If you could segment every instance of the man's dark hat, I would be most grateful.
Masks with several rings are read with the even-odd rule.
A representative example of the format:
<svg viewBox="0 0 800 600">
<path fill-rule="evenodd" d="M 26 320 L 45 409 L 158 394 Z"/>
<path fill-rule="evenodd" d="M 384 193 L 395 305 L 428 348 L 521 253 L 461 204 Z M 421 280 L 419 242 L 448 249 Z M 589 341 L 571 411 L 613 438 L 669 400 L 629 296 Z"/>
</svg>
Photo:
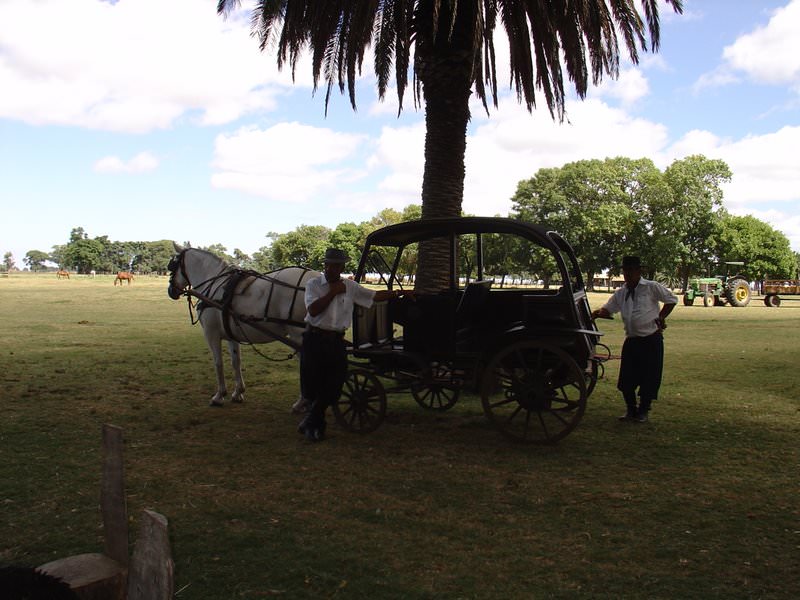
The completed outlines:
<svg viewBox="0 0 800 600">
<path fill-rule="evenodd" d="M 334 263 L 343 264 L 347 263 L 348 259 L 348 255 L 343 251 L 339 249 L 333 248 L 328 248 L 325 253 L 324 262 L 329 263 Z"/>
<path fill-rule="evenodd" d="M 640 257 L 636 256 L 624 256 L 622 262 L 621 266 L 623 269 L 630 268 L 642 268 Z"/>
</svg>

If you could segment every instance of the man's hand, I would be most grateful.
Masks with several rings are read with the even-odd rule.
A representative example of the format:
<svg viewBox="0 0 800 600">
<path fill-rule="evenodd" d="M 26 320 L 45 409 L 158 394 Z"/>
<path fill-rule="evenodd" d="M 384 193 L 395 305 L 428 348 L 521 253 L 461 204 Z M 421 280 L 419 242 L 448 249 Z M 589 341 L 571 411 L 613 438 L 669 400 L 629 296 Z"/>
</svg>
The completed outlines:
<svg viewBox="0 0 800 600">
<path fill-rule="evenodd" d="M 338 294 L 346 293 L 346 286 L 343 280 L 338 280 L 329 284 L 329 293 L 333 296 L 340 295 Z"/>
<path fill-rule="evenodd" d="M 656 318 L 655 321 L 659 331 L 664 331 L 667 327 L 667 326 L 665 318 Z"/>
<path fill-rule="evenodd" d="M 593 320 L 598 318 L 609 319 L 613 319 L 612 315 L 604 308 L 600 308 L 592 311 L 591 316 Z"/>
</svg>

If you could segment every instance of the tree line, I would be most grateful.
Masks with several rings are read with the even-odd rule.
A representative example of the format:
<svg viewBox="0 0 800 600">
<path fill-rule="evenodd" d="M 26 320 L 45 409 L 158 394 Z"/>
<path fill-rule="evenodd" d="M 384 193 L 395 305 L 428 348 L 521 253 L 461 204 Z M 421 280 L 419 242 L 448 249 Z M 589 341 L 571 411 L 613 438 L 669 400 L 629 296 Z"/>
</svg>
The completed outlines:
<svg viewBox="0 0 800 600">
<path fill-rule="evenodd" d="M 690 276 L 717 274 L 725 261 L 742 261 L 746 264 L 737 271 L 750 280 L 798 277 L 800 255 L 793 253 L 785 235 L 755 217 L 731 215 L 722 205 L 723 194 L 722 185 L 731 179 L 731 171 L 724 161 L 694 155 L 675 161 L 662 172 L 648 159 L 613 158 L 577 161 L 558 168 L 541 169 L 530 179 L 520 182 L 514 195 L 511 216 L 542 224 L 562 233 L 574 248 L 589 283 L 596 274 L 606 270 L 615 271 L 623 255 L 633 254 L 641 256 L 649 277 L 661 279 L 684 289 Z"/>
<path fill-rule="evenodd" d="M 509 217 L 539 223 L 562 233 L 576 251 L 589 286 L 597 273 L 615 270 L 624 254 L 641 255 L 649 277 L 661 279 L 675 287 L 684 287 L 690 276 L 714 274 L 724 261 L 742 261 L 746 264 L 737 271 L 751 280 L 798 277 L 800 254 L 792 252 L 787 237 L 756 217 L 731 215 L 722 207 L 723 186 L 732 176 L 725 162 L 696 155 L 675 161 L 662 172 L 648 159 L 613 158 L 577 161 L 560 167 L 541 169 L 531 178 L 518 183 Z M 332 228 L 316 225 L 301 225 L 289 233 L 267 233 L 268 243 L 250 256 L 236 247 L 230 255 L 223 244 L 201 247 L 239 267 L 264 272 L 293 264 L 320 270 L 326 247 L 338 246 L 351 256 L 350 269 L 354 269 L 367 235 L 381 226 L 421 218 L 421 205 L 411 204 L 400 211 L 385 208 L 367 222 L 344 222 Z M 103 236 L 92 238 L 80 227 L 76 227 L 65 245 L 54 246 L 52 253 L 30 250 L 24 260 L 32 271 L 45 269 L 46 260 L 82 273 L 132 270 L 143 273 L 164 273 L 174 250 L 172 241 L 142 242 L 114 242 Z M 510 246 L 497 245 L 484 261 L 496 276 L 512 275 L 547 281 L 552 278 L 555 264 L 545 259 L 533 261 Z M 405 273 L 414 275 L 418 261 L 412 251 L 402 266 Z M 464 252 L 461 263 L 462 275 L 470 278 L 473 267 Z"/>
</svg>

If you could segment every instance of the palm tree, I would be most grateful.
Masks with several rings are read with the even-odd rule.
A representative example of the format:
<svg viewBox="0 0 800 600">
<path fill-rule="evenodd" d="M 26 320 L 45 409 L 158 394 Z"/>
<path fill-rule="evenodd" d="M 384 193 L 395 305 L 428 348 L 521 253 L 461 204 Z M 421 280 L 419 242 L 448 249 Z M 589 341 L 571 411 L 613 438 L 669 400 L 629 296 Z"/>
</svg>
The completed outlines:
<svg viewBox="0 0 800 600">
<path fill-rule="evenodd" d="M 355 85 L 367 49 L 374 44 L 374 59 L 379 97 L 383 99 L 394 74 L 401 111 L 408 78 L 410 59 L 413 50 L 412 76 L 415 106 L 424 98 L 426 123 L 425 162 L 422 189 L 422 218 L 460 215 L 463 196 L 467 126 L 470 118 L 469 100 L 473 87 L 488 113 L 488 98 L 497 107 L 497 82 L 493 36 L 499 21 L 509 40 L 511 77 L 519 100 L 531 111 L 536 105 L 536 89 L 541 92 L 552 117 L 563 121 L 565 99 L 562 61 L 579 97 L 584 98 L 590 81 L 597 85 L 604 75 L 618 75 L 621 37 L 633 64 L 638 63 L 640 48 L 658 50 L 660 32 L 657 0 L 260 0 L 252 14 L 252 31 L 259 39 L 262 52 L 276 41 L 278 67 L 288 63 L 294 73 L 301 53 L 310 50 L 315 90 L 322 77 L 326 83 L 325 110 L 335 84 L 342 94 L 347 89 L 352 107 L 356 108 Z M 417 289 L 434 290 L 446 287 L 447 269 L 441 269 L 441 247 L 429 246 L 420 249 Z M 218 12 L 225 15 L 241 4 L 241 0 L 218 0 Z M 683 0 L 666 0 L 680 14 Z M 641 5 L 644 19 L 635 5 Z"/>
</svg>

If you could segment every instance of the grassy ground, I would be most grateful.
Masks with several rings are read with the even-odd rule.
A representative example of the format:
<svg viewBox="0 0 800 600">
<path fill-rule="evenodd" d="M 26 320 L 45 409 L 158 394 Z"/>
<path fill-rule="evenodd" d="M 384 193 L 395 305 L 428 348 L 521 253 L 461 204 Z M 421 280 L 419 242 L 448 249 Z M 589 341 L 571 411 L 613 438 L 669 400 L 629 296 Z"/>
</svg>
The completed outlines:
<svg viewBox="0 0 800 600">
<path fill-rule="evenodd" d="M 189 326 L 185 303 L 168 300 L 165 279 L 138 278 L 131 286 L 113 287 L 111 277 L 93 278 L 14 275 L 0 280 L 0 380 L 3 414 L 0 424 L 0 563 L 40 564 L 58 557 L 102 549 L 98 503 L 101 423 L 109 422 L 125 428 L 126 478 L 133 533 L 142 508 L 154 509 L 169 517 L 179 599 L 260 598 L 275 595 L 291 598 L 795 598 L 800 587 L 800 486 L 798 479 L 800 301 L 771 310 L 755 302 L 745 309 L 678 306 L 669 321 L 665 383 L 648 425 L 622 424 L 615 417 L 624 409 L 614 386 L 619 362 L 610 361 L 579 427 L 557 447 L 522 447 L 510 444 L 486 424 L 477 399 L 467 397 L 445 415 L 425 412 L 408 396 L 391 396 L 387 422 L 370 436 L 355 436 L 333 427 L 326 442 L 308 446 L 295 431 L 297 418 L 288 413 L 297 391 L 297 362 L 268 362 L 246 349 L 244 355 L 247 402 L 214 410 L 206 405 L 214 390 L 211 362 L 198 326 Z M 606 341 L 618 355 L 622 338 L 620 321 L 602 322 Z M 288 354 L 283 347 L 262 346 L 275 359 Z"/>
</svg>

